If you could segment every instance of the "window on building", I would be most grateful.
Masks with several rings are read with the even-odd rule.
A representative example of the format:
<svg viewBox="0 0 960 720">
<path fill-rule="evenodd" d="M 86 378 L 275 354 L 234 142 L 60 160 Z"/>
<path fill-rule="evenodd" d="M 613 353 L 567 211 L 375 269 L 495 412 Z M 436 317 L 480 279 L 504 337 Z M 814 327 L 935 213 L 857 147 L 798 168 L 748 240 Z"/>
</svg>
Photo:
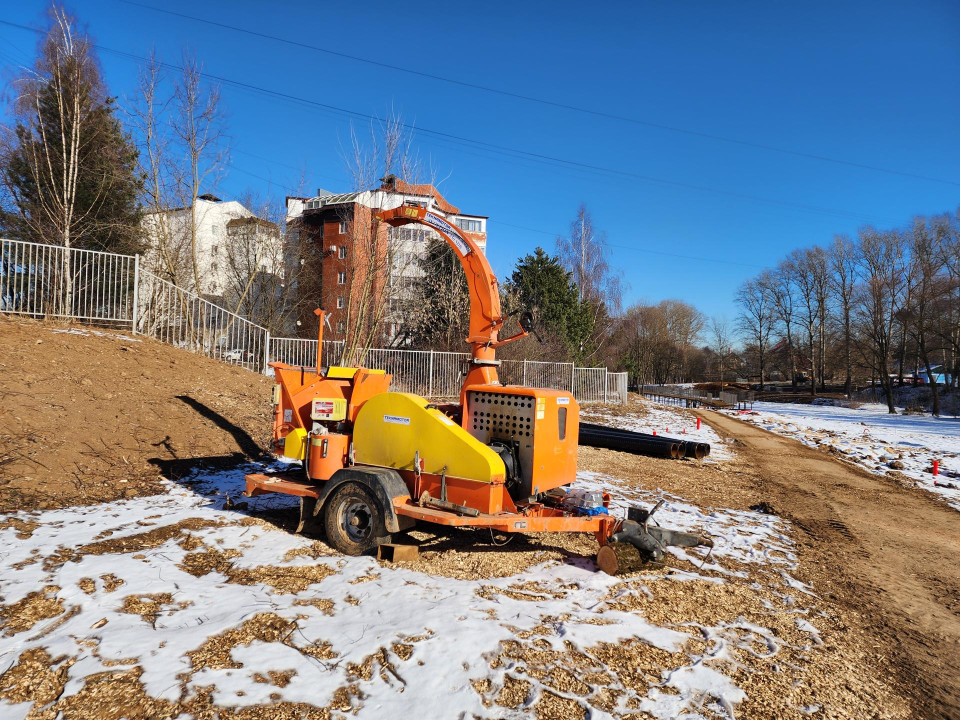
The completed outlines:
<svg viewBox="0 0 960 720">
<path fill-rule="evenodd" d="M 341 320 L 342 321 L 338 321 L 337 326 L 337 332 L 340 334 L 344 334 L 346 330 L 346 322 Z"/>
<path fill-rule="evenodd" d="M 345 306 L 345 299 L 342 295 L 337 297 L 336 305 L 337 309 L 343 309 Z"/>
<path fill-rule="evenodd" d="M 346 273 L 345 271 L 342 271 L 338 272 L 338 284 L 342 284 L 340 285 L 346 284 Z"/>
<path fill-rule="evenodd" d="M 463 218 L 457 218 L 455 222 L 462 229 L 469 232 L 482 232 L 482 222 L 483 221 Z"/>
<path fill-rule="evenodd" d="M 346 259 L 347 255 L 347 249 L 345 245 L 340 245 L 338 249 L 339 257 L 339 259 Z"/>
<path fill-rule="evenodd" d="M 340 221 L 339 226 L 339 233 L 342 235 L 347 233 L 347 221 Z"/>
</svg>

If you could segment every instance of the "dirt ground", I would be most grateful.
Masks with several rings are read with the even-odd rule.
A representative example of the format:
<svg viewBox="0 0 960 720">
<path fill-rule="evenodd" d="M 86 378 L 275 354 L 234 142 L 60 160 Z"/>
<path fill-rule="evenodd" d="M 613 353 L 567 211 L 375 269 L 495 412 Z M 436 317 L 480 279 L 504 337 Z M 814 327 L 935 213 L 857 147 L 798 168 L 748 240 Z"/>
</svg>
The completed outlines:
<svg viewBox="0 0 960 720">
<path fill-rule="evenodd" d="M 722 437 L 735 437 L 739 463 L 755 496 L 769 503 L 796 527 L 794 539 L 801 545 L 800 555 L 807 580 L 861 625 L 872 643 L 877 669 L 885 673 L 914 706 L 916 718 L 960 718 L 960 519 L 957 512 L 922 490 L 904 487 L 891 478 L 873 475 L 799 443 L 718 413 L 706 412 L 701 415 Z M 731 491 L 731 503 L 738 495 Z"/>
<path fill-rule="evenodd" d="M 259 456 L 270 434 L 270 380 L 253 372 L 187 353 L 155 341 L 79 326 L 66 333 L 64 327 L 0 315 L 0 513 L 21 509 L 45 509 L 113 500 L 159 492 L 158 477 L 174 477 L 197 467 Z"/>
<path fill-rule="evenodd" d="M 797 671 L 785 672 L 747 652 L 738 655 L 737 681 L 749 694 L 736 717 L 798 717 L 791 693 L 811 688 L 833 708 L 825 717 L 960 718 L 958 699 L 958 564 L 951 550 L 960 547 L 956 512 L 921 493 L 839 463 L 836 459 L 726 417 L 707 412 L 703 417 L 724 438 L 731 438 L 736 459 L 717 463 L 655 459 L 590 448 L 580 449 L 579 468 L 626 479 L 640 489 L 668 491 L 700 506 L 744 510 L 764 500 L 792 524 L 800 563 L 793 576 L 815 588 L 820 597 L 801 596 L 822 622 L 823 646 L 783 659 Z M 59 332 L 52 325 L 0 318 L 0 513 L 83 505 L 164 491 L 158 478 L 178 479 L 204 467 L 224 467 L 261 454 L 270 433 L 269 379 L 154 342 L 76 328 L 82 335 Z M 409 535 L 420 547 L 420 559 L 409 568 L 437 576 L 472 579 L 506 577 L 538 563 L 591 557 L 597 542 L 582 536 L 520 536 L 503 549 L 472 532 L 436 532 L 418 529 Z M 668 581 L 669 567 L 663 581 L 652 585 L 656 598 L 634 608 L 657 623 L 720 622 L 740 617 L 759 625 L 787 621 L 778 631 L 789 638 L 792 608 L 775 588 L 783 582 L 774 568 L 691 594 L 692 584 Z M 537 677 L 536 647 L 505 647 L 502 662 L 526 662 L 531 679 Z M 286 533 L 296 521 L 295 510 L 247 519 Z M 638 649 L 609 648 L 624 655 L 609 662 L 633 669 Z M 304 550 L 316 559 L 333 553 L 319 538 Z M 643 413 L 643 405 L 633 404 L 616 413 Z M 24 533 L 31 533 L 30 522 L 11 523 Z M 644 672 L 656 682 L 656 662 Z M 147 707 L 139 696 L 126 707 Z M 537 712 L 547 718 L 573 715 Z"/>
</svg>

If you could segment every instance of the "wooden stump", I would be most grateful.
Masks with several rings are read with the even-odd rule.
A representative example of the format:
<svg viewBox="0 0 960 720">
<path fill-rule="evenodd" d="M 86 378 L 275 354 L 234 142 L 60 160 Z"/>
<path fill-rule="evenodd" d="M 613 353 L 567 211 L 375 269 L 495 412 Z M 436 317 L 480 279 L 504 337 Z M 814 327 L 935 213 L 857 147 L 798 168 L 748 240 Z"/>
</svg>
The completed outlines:
<svg viewBox="0 0 960 720">
<path fill-rule="evenodd" d="M 628 542 L 612 542 L 602 547 L 597 555 L 596 562 L 601 570 L 614 576 L 638 569 L 645 563 L 638 549 Z"/>
</svg>

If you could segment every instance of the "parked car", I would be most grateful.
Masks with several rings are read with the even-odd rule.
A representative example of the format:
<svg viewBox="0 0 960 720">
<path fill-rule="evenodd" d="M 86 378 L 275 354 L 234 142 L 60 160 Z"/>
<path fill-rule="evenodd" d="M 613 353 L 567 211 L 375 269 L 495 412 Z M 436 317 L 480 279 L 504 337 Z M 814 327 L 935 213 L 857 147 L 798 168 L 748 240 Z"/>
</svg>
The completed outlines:
<svg viewBox="0 0 960 720">
<path fill-rule="evenodd" d="M 241 362 L 253 360 L 253 353 L 240 348 L 235 348 L 224 353 L 222 357 L 224 360 L 234 362 Z"/>
</svg>

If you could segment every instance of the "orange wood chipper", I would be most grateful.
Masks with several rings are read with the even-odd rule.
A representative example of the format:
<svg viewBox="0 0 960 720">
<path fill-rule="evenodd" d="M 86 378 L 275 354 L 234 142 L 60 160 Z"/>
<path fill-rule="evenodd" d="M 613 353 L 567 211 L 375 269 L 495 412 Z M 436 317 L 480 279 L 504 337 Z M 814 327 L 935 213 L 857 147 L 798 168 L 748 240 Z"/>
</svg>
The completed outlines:
<svg viewBox="0 0 960 720">
<path fill-rule="evenodd" d="M 632 558 L 642 561 L 662 559 L 666 545 L 711 545 L 710 541 L 693 534 L 671 531 L 651 523 L 650 511 L 630 507 L 626 519 L 607 514 L 610 496 L 568 490 L 576 477 L 579 407 L 571 392 L 500 384 L 496 348 L 525 337 L 532 331 L 532 314 L 523 313 L 518 334 L 500 339 L 506 317 L 501 313 L 498 283 L 485 256 L 470 238 L 440 216 L 420 206 L 405 205 L 379 214 L 378 220 L 394 226 L 417 222 L 431 228 L 453 248 L 467 275 L 471 301 L 469 336 L 471 355 L 458 403 L 434 404 L 415 394 L 390 391 L 391 375 L 364 368 L 322 366 L 323 311 L 318 310 L 320 334 L 315 368 L 272 363 L 275 372 L 273 441 L 275 453 L 301 463 L 295 472 L 248 474 L 245 494 L 286 493 L 300 497 L 299 533 L 323 530 L 330 545 L 348 555 L 359 555 L 391 540 L 391 535 L 411 528 L 418 522 L 487 528 L 504 533 L 591 532 L 600 544 L 599 566 L 614 573 Z"/>
</svg>

